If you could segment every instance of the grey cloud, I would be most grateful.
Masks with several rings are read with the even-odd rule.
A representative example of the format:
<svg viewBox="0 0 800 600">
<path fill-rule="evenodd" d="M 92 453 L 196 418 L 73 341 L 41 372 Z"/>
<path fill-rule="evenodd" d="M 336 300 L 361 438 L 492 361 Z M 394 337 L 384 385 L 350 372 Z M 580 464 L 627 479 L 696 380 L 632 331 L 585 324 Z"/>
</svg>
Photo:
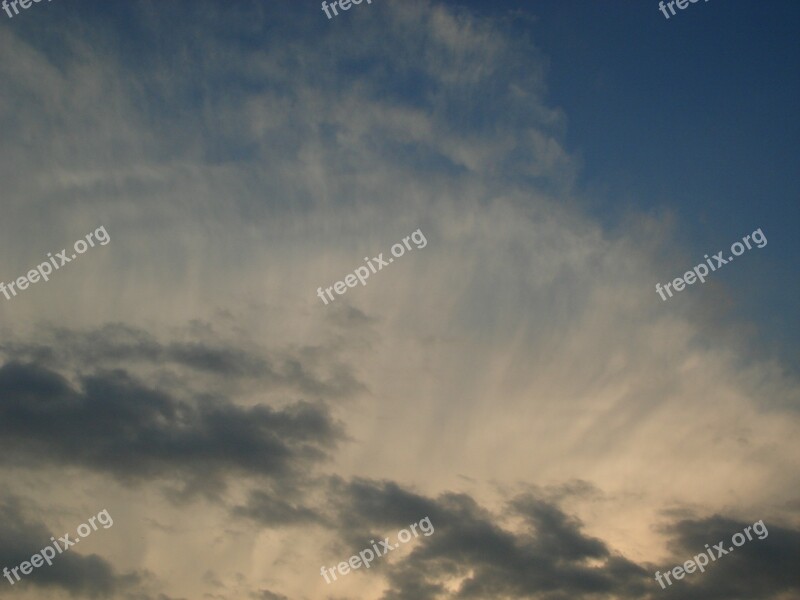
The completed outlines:
<svg viewBox="0 0 800 600">
<path fill-rule="evenodd" d="M 20 358 L 38 359 L 53 364 L 76 363 L 107 364 L 127 361 L 142 361 L 150 363 L 171 362 L 194 369 L 220 375 L 256 376 L 267 371 L 267 364 L 244 352 L 222 347 L 215 347 L 198 342 L 162 344 L 152 335 L 140 329 L 120 323 L 112 323 L 88 332 L 79 332 L 61 328 L 54 329 L 45 336 L 45 341 L 30 343 L 7 343 L 2 346 L 6 354 Z"/>
<path fill-rule="evenodd" d="M 30 586 L 42 588 L 58 588 L 66 591 L 72 596 L 96 598 L 105 598 L 124 590 L 134 587 L 139 583 L 140 577 L 136 574 L 119 575 L 107 561 L 94 554 L 86 556 L 79 554 L 77 548 L 71 548 L 67 551 L 56 555 L 51 566 L 44 564 L 14 584 L 14 589 L 24 589 Z M 64 532 L 51 532 L 42 524 L 29 519 L 22 507 L 21 501 L 15 498 L 5 497 L 0 500 L 0 565 L 10 568 L 15 567 L 24 561 L 29 561 L 32 555 L 51 543 L 50 538 L 61 536 Z M 3 587 L 10 586 L 5 579 L 1 579 Z"/>
<path fill-rule="evenodd" d="M 330 550 L 338 555 L 367 547 L 369 539 L 379 539 L 428 516 L 436 530 L 431 536 L 423 538 L 406 557 L 372 563 L 372 573 L 383 573 L 389 584 L 382 600 L 506 599 L 527 598 L 538 600 L 654 600 L 658 598 L 782 600 L 800 589 L 800 578 L 796 573 L 800 544 L 800 532 L 767 523 L 769 538 L 748 543 L 707 570 L 705 574 L 687 578 L 663 592 L 653 578 L 656 568 L 662 571 L 684 562 L 703 549 L 705 544 L 728 539 L 749 524 L 719 517 L 703 520 L 688 520 L 677 517 L 664 530 L 672 536 L 669 548 L 675 558 L 667 565 L 638 564 L 613 551 L 606 542 L 583 532 L 581 522 L 558 505 L 561 498 L 574 495 L 595 497 L 603 493 L 587 482 L 575 482 L 513 497 L 500 515 L 485 508 L 465 493 L 445 493 L 435 498 L 424 496 L 391 481 L 332 478 L 325 484 L 318 482 L 317 489 L 325 489 L 329 510 L 297 509 L 286 499 L 278 501 L 266 494 L 255 496 L 248 510 L 239 513 L 272 528 L 283 518 L 295 524 L 321 524 L 335 531 L 336 546 Z M 509 517 L 524 524 L 523 528 L 507 526 Z M 463 579 L 456 590 L 452 590 L 452 580 Z"/>
<path fill-rule="evenodd" d="M 78 331 L 61 328 L 47 329 L 40 341 L 30 342 L 5 341 L 0 347 L 4 355 L 20 360 L 26 360 L 50 367 L 82 367 L 87 364 L 110 367 L 124 363 L 128 368 L 139 363 L 153 367 L 178 367 L 217 378 L 258 380 L 273 389 L 294 389 L 301 393 L 327 398 L 337 398 L 349 396 L 365 389 L 346 365 L 337 362 L 329 355 L 304 351 L 278 351 L 264 357 L 255 350 L 249 351 L 218 341 L 197 340 L 162 342 L 147 331 L 122 323 L 110 323 L 89 331 Z M 314 371 L 326 371 L 326 376 L 319 375 Z M 192 323 L 192 329 L 197 330 L 197 323 Z"/>
<path fill-rule="evenodd" d="M 663 590 L 655 583 L 659 596 L 666 599 L 707 600 L 731 600 L 744 599 L 775 600 L 792 597 L 800 597 L 800 572 L 797 567 L 800 562 L 800 530 L 775 524 L 763 519 L 769 534 L 763 541 L 753 534 L 753 539 L 713 562 L 709 561 L 705 573 L 692 573 Z M 682 564 L 705 551 L 707 543 L 710 547 L 724 540 L 723 549 L 727 550 L 733 546 L 731 539 L 734 534 L 739 533 L 759 519 L 748 523 L 716 515 L 705 519 L 686 519 L 675 522 L 665 528 L 671 537 L 672 562 L 653 566 L 652 573 L 658 570 L 664 572 Z"/>
<path fill-rule="evenodd" d="M 252 519 L 267 527 L 303 523 L 320 525 L 337 530 L 343 538 L 355 543 L 372 536 L 371 531 L 378 528 L 404 527 L 420 519 L 421 515 L 442 516 L 435 502 L 405 490 L 394 482 L 375 483 L 369 480 L 357 478 L 348 481 L 336 476 L 327 479 L 321 478 L 314 481 L 305 481 L 303 489 L 259 489 L 251 493 L 246 504 L 235 509 L 234 514 L 241 517 Z M 300 499 L 310 499 L 313 492 L 322 492 L 327 499 L 322 506 L 314 507 L 300 503 Z"/>
<path fill-rule="evenodd" d="M 24 456 L 43 464 L 72 464 L 105 473 L 130 481 L 178 474 L 186 484 L 203 491 L 221 488 L 229 474 L 255 475 L 292 479 L 326 457 L 342 437 L 341 430 L 322 406 L 300 402 L 278 409 L 262 405 L 241 409 L 225 399 L 199 399 L 191 403 L 177 400 L 168 394 L 144 385 L 123 370 L 107 371 L 77 378 L 81 386 L 75 387 L 59 374 L 36 365 L 11 362 L 0 367 L 0 447 L 4 459 L 11 455 Z"/>
<path fill-rule="evenodd" d="M 436 531 L 396 565 L 380 564 L 375 567 L 386 571 L 391 587 L 383 596 L 384 600 L 418 600 L 448 598 L 570 598 L 611 597 L 614 593 L 629 598 L 640 597 L 647 591 L 647 571 L 621 556 L 612 553 L 605 543 L 582 533 L 580 522 L 564 513 L 556 504 L 529 495 L 519 496 L 509 503 L 507 515 L 494 515 L 466 494 L 446 493 L 434 499 L 414 493 L 393 482 L 380 482 L 358 479 L 348 482 L 336 479 L 332 483 L 332 496 L 339 498 L 339 533 L 357 547 L 371 536 L 402 528 L 428 515 Z M 527 531 L 517 532 L 507 529 L 500 524 L 504 516 L 522 517 L 528 525 Z M 466 577 L 456 592 L 447 592 L 446 580 L 459 577 Z"/>
<path fill-rule="evenodd" d="M 570 517 L 554 504 L 529 495 L 517 497 L 509 503 L 507 515 L 497 515 L 484 508 L 467 494 L 447 493 L 431 498 L 413 492 L 392 481 L 375 481 L 358 478 L 347 480 L 335 477 L 328 482 L 327 497 L 333 506 L 328 519 L 316 521 L 334 528 L 342 552 L 368 546 L 367 542 L 429 517 L 435 529 L 408 557 L 394 564 L 375 562 L 373 569 L 386 574 L 391 586 L 384 596 L 384 600 L 458 598 L 538 598 L 563 596 L 573 598 L 623 591 L 629 597 L 636 597 L 646 591 L 647 573 L 643 568 L 609 550 L 605 543 L 582 533 L 580 522 Z M 253 508 L 245 514 L 270 527 L 286 507 L 275 506 L 271 499 L 264 504 L 268 509 L 261 515 Z M 515 532 L 501 525 L 503 518 L 510 515 L 523 518 L 528 525 L 527 531 Z M 464 577 L 471 572 L 458 591 L 449 595 L 444 581 L 452 577 Z"/>
<path fill-rule="evenodd" d="M 325 520 L 319 512 L 308 507 L 297 504 L 283 498 L 277 493 L 268 493 L 260 489 L 251 493 L 246 505 L 234 509 L 234 514 L 255 520 L 266 526 L 276 527 L 303 524 L 323 523 Z"/>
<path fill-rule="evenodd" d="M 580 531 L 581 524 L 577 520 L 571 519 L 554 504 L 542 501 L 530 496 L 515 499 L 512 504 L 517 514 L 524 517 L 532 531 L 536 533 L 537 543 L 546 548 L 549 553 L 554 553 L 569 560 L 578 560 L 582 558 L 603 558 L 608 556 L 608 552 L 603 542 L 597 539 L 585 537 Z"/>
</svg>

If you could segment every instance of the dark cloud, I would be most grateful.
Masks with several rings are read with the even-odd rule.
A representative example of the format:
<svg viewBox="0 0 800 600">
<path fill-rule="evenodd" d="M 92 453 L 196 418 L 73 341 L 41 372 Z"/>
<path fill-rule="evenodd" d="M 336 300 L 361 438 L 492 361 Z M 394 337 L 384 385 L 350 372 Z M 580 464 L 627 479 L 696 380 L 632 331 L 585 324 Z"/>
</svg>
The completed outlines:
<svg viewBox="0 0 800 600">
<path fill-rule="evenodd" d="M 653 577 L 656 570 L 666 571 L 749 525 L 720 517 L 701 520 L 685 509 L 665 513 L 673 561 L 664 565 L 639 565 L 616 553 L 603 540 L 586 534 L 580 521 L 563 509 L 562 502 L 576 498 L 590 501 L 604 496 L 593 484 L 578 480 L 551 487 L 528 486 L 533 491 L 512 498 L 500 512 L 488 510 L 468 494 L 449 492 L 430 498 L 392 481 L 314 475 L 312 470 L 335 450 L 346 434 L 322 405 L 301 401 L 278 408 L 264 405 L 240 407 L 224 396 L 192 393 L 181 377 L 168 391 L 114 365 L 121 362 L 155 365 L 166 363 L 212 376 L 267 378 L 276 376 L 270 362 L 251 352 L 198 340 L 162 343 L 139 329 L 116 325 L 86 334 L 60 331 L 46 344 L 14 345 L 18 359 L 0 365 L 0 460 L 31 465 L 74 465 L 134 483 L 146 480 L 176 481 L 183 485 L 183 497 L 196 493 L 219 494 L 235 476 L 253 477 L 254 490 L 230 514 L 269 528 L 289 526 L 323 528 L 335 533 L 330 564 L 428 516 L 436 531 L 413 544 L 409 553 L 373 562 L 370 577 L 383 576 L 388 583 L 382 600 L 415 600 L 532 598 L 536 600 L 725 599 L 781 600 L 800 590 L 796 566 L 800 553 L 800 532 L 767 523 L 769 538 L 750 542 L 711 565 L 704 574 L 694 574 L 662 591 Z M 118 576 L 103 559 L 75 554 L 59 567 L 41 571 L 31 585 L 53 585 L 87 597 L 122 594 L 130 600 L 152 598 L 139 589 L 140 575 Z M 1 509 L 0 558 L 13 567 L 39 549 L 51 533 L 26 521 L 18 506 L 7 502 Z M 283 360 L 280 378 L 300 389 L 336 388 L 336 376 L 321 382 L 304 365 L 314 364 L 322 350 L 308 347 Z M 261 600 L 290 600 L 277 592 L 262 590 L 251 595 Z M 341 390 L 347 388 L 347 371 L 342 371 Z"/>
<path fill-rule="evenodd" d="M 326 521 L 319 512 L 310 508 L 292 502 L 281 497 L 279 493 L 258 490 L 251 493 L 247 505 L 235 508 L 233 513 L 239 516 L 249 518 L 257 521 L 264 525 L 273 527 L 288 526 L 300 524 L 322 523 Z"/>
<path fill-rule="evenodd" d="M 348 530 L 362 529 L 366 527 L 381 528 L 403 527 L 427 515 L 441 522 L 448 516 L 442 511 L 436 501 L 424 497 L 405 489 L 395 482 L 389 481 L 376 482 L 368 479 L 357 478 L 347 481 L 334 477 L 330 482 L 331 488 L 330 495 L 338 499 L 338 521 L 341 527 Z M 464 500 L 469 497 L 461 496 Z"/>
<path fill-rule="evenodd" d="M 569 517 L 554 504 L 542 501 L 530 496 L 516 498 L 512 503 L 516 513 L 524 517 L 532 533 L 536 534 L 537 544 L 552 553 L 571 561 L 589 558 L 606 558 L 608 554 L 605 544 L 596 538 L 589 538 L 580 533 L 581 523 L 575 519 Z"/>
<path fill-rule="evenodd" d="M 514 498 L 503 515 L 495 515 L 466 494 L 445 493 L 434 500 L 404 489 L 395 483 L 356 479 L 349 482 L 333 480 L 331 495 L 339 499 L 337 509 L 341 536 L 354 548 L 367 547 L 366 541 L 405 527 L 428 516 L 436 531 L 421 541 L 406 558 L 392 564 L 376 561 L 372 567 L 385 571 L 391 586 L 383 595 L 384 600 L 417 600 L 449 598 L 584 598 L 611 597 L 612 593 L 625 598 L 643 597 L 647 593 L 648 575 L 646 570 L 621 556 L 612 553 L 605 543 L 582 533 L 580 522 L 564 513 L 556 504 L 528 495 Z M 527 525 L 522 531 L 515 531 L 501 524 L 510 517 Z M 455 578 L 464 578 L 456 592 L 448 592 L 445 583 Z"/>
<path fill-rule="evenodd" d="M 800 531 L 763 521 L 769 535 L 763 539 L 752 533 L 753 538 L 734 550 L 709 563 L 704 573 L 696 572 L 689 574 L 662 591 L 653 578 L 656 570 L 664 572 L 680 565 L 706 551 L 706 544 L 710 547 L 724 541 L 723 550 L 733 547 L 731 537 L 754 524 L 717 516 L 704 519 L 687 519 L 679 521 L 665 528 L 671 535 L 672 562 L 653 567 L 650 577 L 658 592 L 658 596 L 666 599 L 707 600 L 734 600 L 739 599 L 780 600 L 800 597 Z"/>
<path fill-rule="evenodd" d="M 222 485 L 229 474 L 259 475 L 291 479 L 325 458 L 341 438 L 340 429 L 321 405 L 299 402 L 277 410 L 268 406 L 239 407 L 222 398 L 201 398 L 191 402 L 180 401 L 168 394 L 143 384 L 123 370 L 114 370 L 77 378 L 78 384 L 74 386 L 63 376 L 41 366 L 11 362 L 0 367 L 0 448 L 3 460 L 12 455 L 47 464 L 71 464 L 106 473 L 125 480 L 179 476 L 189 485 L 208 491 Z"/>
<path fill-rule="evenodd" d="M 135 574 L 118 575 L 107 561 L 94 554 L 86 556 L 79 554 L 74 546 L 53 558 L 51 566 L 44 564 L 24 577 L 20 571 L 21 581 L 14 583 L 13 590 L 23 590 L 32 586 L 46 588 L 61 588 L 74 596 L 95 598 L 106 597 L 137 585 L 141 578 Z M 60 537 L 65 532 L 51 532 L 42 524 L 28 518 L 19 500 L 6 497 L 0 499 L 0 566 L 12 569 L 24 561 L 29 561 L 33 555 L 52 543 L 50 537 Z M 0 578 L 0 585 L 10 590 L 11 586 L 5 578 Z"/>
<path fill-rule="evenodd" d="M 212 331 L 201 332 L 197 322 L 191 322 L 189 329 L 196 334 L 199 332 L 212 339 L 192 339 L 181 341 L 162 342 L 144 330 L 121 323 L 113 323 L 85 332 L 59 328 L 48 329 L 40 342 L 5 342 L 0 349 L 10 360 L 27 361 L 53 368 L 83 368 L 87 365 L 110 368 L 122 365 L 129 369 L 136 364 L 161 368 L 172 367 L 210 376 L 216 379 L 254 379 L 271 389 L 294 389 L 301 393 L 324 398 L 337 398 L 352 395 L 365 389 L 347 366 L 312 350 L 273 352 L 268 356 L 231 346 L 214 338 Z"/>
<path fill-rule="evenodd" d="M 292 503 L 299 498 L 264 492 L 253 493 L 247 506 L 238 508 L 237 515 L 256 520 L 269 528 L 282 524 L 315 524 L 333 529 L 337 533 L 331 551 L 331 564 L 369 546 L 369 541 L 395 535 L 397 531 L 428 517 L 436 530 L 431 536 L 423 536 L 406 557 L 374 561 L 370 572 L 383 574 L 390 584 L 382 600 L 414 600 L 531 598 L 537 600 L 690 598 L 695 599 L 751 598 L 759 600 L 784 599 L 783 593 L 800 591 L 800 577 L 795 572 L 800 553 L 800 531 L 771 526 L 767 540 L 755 540 L 715 563 L 702 575 L 684 579 L 663 592 L 654 579 L 657 566 L 634 563 L 613 550 L 602 540 L 585 534 L 581 521 L 564 511 L 555 499 L 574 495 L 595 497 L 603 493 L 583 481 L 514 497 L 500 514 L 487 510 L 466 493 L 445 493 L 433 499 L 414 492 L 394 482 L 332 477 L 326 483 L 316 482 L 316 490 L 325 489 L 324 507 L 310 508 Z M 708 520 L 676 520 L 666 530 L 673 537 L 669 547 L 675 560 L 661 567 L 661 572 L 686 561 L 704 549 L 704 544 L 728 539 L 749 524 L 716 517 Z M 456 590 L 452 591 L 452 580 L 461 580 Z"/>
</svg>

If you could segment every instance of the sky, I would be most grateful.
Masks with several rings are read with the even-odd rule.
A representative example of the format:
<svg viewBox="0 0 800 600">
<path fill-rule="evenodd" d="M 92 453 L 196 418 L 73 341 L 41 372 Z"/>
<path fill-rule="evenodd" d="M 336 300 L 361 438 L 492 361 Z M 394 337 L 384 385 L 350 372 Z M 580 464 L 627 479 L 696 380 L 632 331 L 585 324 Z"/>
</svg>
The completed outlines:
<svg viewBox="0 0 800 600">
<path fill-rule="evenodd" d="M 671 600 L 792 600 L 800 596 L 799 347 L 797 301 L 800 67 L 796 2 L 699 1 L 666 20 L 655 2 L 372 0 L 328 18 L 318 3 L 291 0 L 56 2 L 0 10 L 0 203 L 0 471 L 1 598 L 151 600 Z M 719 252 L 724 261 L 747 235 L 750 248 L 684 289 L 673 281 Z M 52 566 L 32 557 L 56 543 Z M 79 545 L 57 544 L 67 532 Z"/>
</svg>

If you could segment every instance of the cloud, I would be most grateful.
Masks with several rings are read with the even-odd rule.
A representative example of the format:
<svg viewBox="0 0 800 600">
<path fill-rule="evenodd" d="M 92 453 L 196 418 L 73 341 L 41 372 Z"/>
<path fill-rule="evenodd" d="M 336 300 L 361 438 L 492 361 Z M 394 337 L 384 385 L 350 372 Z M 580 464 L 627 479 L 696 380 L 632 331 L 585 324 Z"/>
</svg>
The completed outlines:
<svg viewBox="0 0 800 600">
<path fill-rule="evenodd" d="M 62 554 L 57 554 L 50 566 L 44 564 L 38 568 L 34 568 L 30 575 L 22 576 L 22 581 L 13 583 L 16 589 L 33 586 L 39 588 L 59 588 L 68 592 L 73 596 L 96 598 L 107 597 L 119 592 L 136 587 L 140 580 L 139 575 L 132 573 L 124 575 L 117 574 L 111 564 L 96 554 L 86 556 L 79 554 L 75 548 L 70 548 Z M 48 530 L 42 522 L 30 518 L 23 509 L 20 499 L 5 495 L 0 501 L 0 564 L 12 569 L 24 561 L 29 561 L 32 555 L 51 543 L 49 538 L 55 534 Z M 4 587 L 7 580 L 3 580 Z"/>
<path fill-rule="evenodd" d="M 365 389 L 348 368 L 329 355 L 322 356 L 307 349 L 300 351 L 285 350 L 272 353 L 268 358 L 256 349 L 248 350 L 231 344 L 217 338 L 212 331 L 202 339 L 192 336 L 184 341 L 161 342 L 153 335 L 143 329 L 122 323 L 109 323 L 87 331 L 72 330 L 64 327 L 43 328 L 38 342 L 5 341 L 0 347 L 2 353 L 17 360 L 31 360 L 43 366 L 77 368 L 87 364 L 112 368 L 122 365 L 129 369 L 142 364 L 147 366 L 185 368 L 197 375 L 204 375 L 215 382 L 251 379 L 276 390 L 288 389 L 318 397 L 335 398 L 352 396 Z M 350 319 L 358 319 L 359 312 L 355 311 Z"/>
<path fill-rule="evenodd" d="M 294 504 L 291 500 L 282 499 L 275 493 L 270 493 L 260 490 L 256 490 L 251 493 L 246 505 L 235 509 L 233 514 L 256 520 L 262 525 L 274 527 L 287 526 L 293 526 L 299 524 L 323 523 L 323 519 L 318 512 L 307 507 Z"/>
<path fill-rule="evenodd" d="M 6 362 L 0 369 L 0 447 L 6 460 L 12 455 L 42 464 L 70 464 L 103 473 L 128 481 L 174 476 L 209 493 L 223 484 L 232 475 L 257 476 L 291 479 L 326 458 L 342 437 L 341 430 L 322 406 L 304 402 L 296 402 L 279 409 L 263 405 L 240 407 L 223 398 L 198 398 L 190 402 L 176 399 L 169 394 L 149 387 L 121 369 L 77 377 L 77 387 L 55 371 L 30 363 Z"/>
<path fill-rule="evenodd" d="M 660 593 L 660 597 L 693 600 L 751 599 L 780 599 L 800 596 L 800 575 L 795 567 L 800 559 L 800 529 L 778 525 L 763 520 L 769 535 L 763 539 L 751 530 L 752 540 L 745 541 L 743 545 L 709 563 L 704 574 L 696 571 L 673 583 Z M 724 542 L 722 549 L 727 551 L 732 547 L 731 538 L 753 524 L 717 515 L 706 518 L 678 520 L 664 527 L 670 537 L 671 561 L 657 567 L 663 573 L 690 560 L 720 542 Z M 715 558 L 719 552 L 713 550 Z"/>
<path fill-rule="evenodd" d="M 350 481 L 332 480 L 330 497 L 337 499 L 338 515 L 336 535 L 353 554 L 370 539 L 380 539 L 428 516 L 436 531 L 429 537 L 421 538 L 409 554 L 378 560 L 372 568 L 384 574 L 389 585 L 382 600 L 435 600 L 471 598 L 526 598 L 548 600 L 619 598 L 685 598 L 696 599 L 747 598 L 766 600 L 789 598 L 800 590 L 800 579 L 791 565 L 797 564 L 800 530 L 768 524 L 769 536 L 764 540 L 753 539 L 709 567 L 705 573 L 695 573 L 663 591 L 654 580 L 654 571 L 671 569 L 704 550 L 704 545 L 727 539 L 750 524 L 718 516 L 702 519 L 671 518 L 662 528 L 670 540 L 671 557 L 661 567 L 629 560 L 603 540 L 586 534 L 581 520 L 567 512 L 550 493 L 524 493 L 511 498 L 500 513 L 487 510 L 467 494 L 444 493 L 435 498 L 420 495 L 392 481 L 375 481 L 358 478 Z M 601 493 L 592 487 L 593 495 Z"/>
<path fill-rule="evenodd" d="M 529 495 L 516 496 L 500 515 L 487 510 L 467 494 L 445 493 L 434 499 L 417 494 L 393 482 L 357 479 L 349 482 L 334 481 L 331 496 L 339 500 L 339 535 L 354 548 L 366 547 L 365 540 L 376 539 L 429 516 L 435 530 L 431 536 L 423 538 L 408 555 L 400 559 L 374 564 L 377 569 L 385 572 L 390 586 L 383 596 L 384 600 L 451 598 L 585 598 L 616 594 L 620 597 L 639 597 L 646 592 L 648 574 L 642 567 L 611 551 L 605 541 L 585 535 L 579 520 L 568 515 L 555 503 Z M 514 525 L 521 519 L 525 526 Z"/>
</svg>

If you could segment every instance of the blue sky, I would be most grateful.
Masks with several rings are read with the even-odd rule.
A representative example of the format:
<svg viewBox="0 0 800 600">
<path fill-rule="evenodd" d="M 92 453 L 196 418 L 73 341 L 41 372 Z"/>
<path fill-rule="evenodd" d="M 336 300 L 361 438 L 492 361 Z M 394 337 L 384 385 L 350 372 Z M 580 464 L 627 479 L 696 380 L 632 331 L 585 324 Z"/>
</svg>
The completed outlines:
<svg viewBox="0 0 800 600">
<path fill-rule="evenodd" d="M 724 248 L 759 226 L 769 238 L 768 260 L 723 271 L 719 277 L 735 289 L 736 303 L 732 317 L 758 323 L 749 340 L 765 351 L 779 344 L 777 355 L 793 356 L 786 366 L 795 369 L 799 352 L 800 312 L 796 309 L 800 288 L 796 265 L 800 256 L 800 202 L 797 195 L 800 188 L 800 68 L 800 45 L 796 31 L 800 10 L 797 2 L 698 2 L 666 20 L 655 2 L 586 2 L 567 0 L 535 4 L 505 1 L 465 3 L 482 14 L 501 16 L 507 11 L 522 11 L 515 27 L 533 37 L 548 60 L 548 97 L 567 114 L 565 146 L 582 159 L 578 183 L 592 212 L 612 229 L 618 226 L 620 214 L 631 207 L 659 214 L 669 211 L 676 216 L 675 240 L 686 249 L 689 260 L 659 274 L 662 282 L 701 261 L 703 256 Z"/>
</svg>

